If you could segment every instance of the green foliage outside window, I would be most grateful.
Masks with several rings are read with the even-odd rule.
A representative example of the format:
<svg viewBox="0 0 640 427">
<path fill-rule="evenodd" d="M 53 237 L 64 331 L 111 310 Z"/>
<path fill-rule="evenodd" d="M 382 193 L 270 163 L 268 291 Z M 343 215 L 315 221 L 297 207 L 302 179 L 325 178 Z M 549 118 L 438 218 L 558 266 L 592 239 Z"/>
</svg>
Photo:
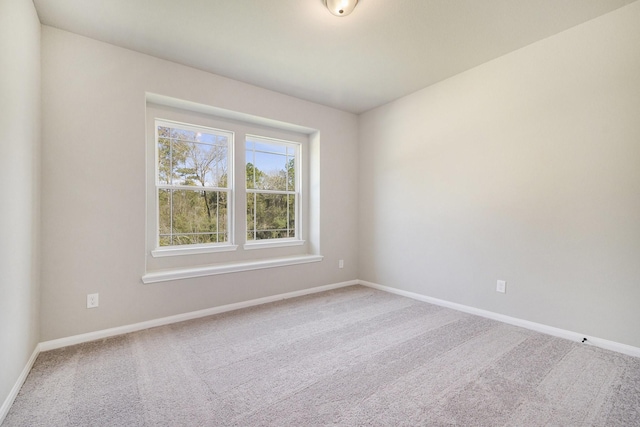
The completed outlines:
<svg viewBox="0 0 640 427">
<path fill-rule="evenodd" d="M 296 226 L 296 149 L 293 145 L 274 142 L 256 141 L 248 140 L 246 147 L 246 153 L 247 161 L 246 165 L 247 211 L 247 241 L 257 240 L 285 238 L 294 238 Z"/>
<path fill-rule="evenodd" d="M 227 135 L 167 126 L 158 126 L 158 175 L 159 245 L 164 246 L 227 242 L 229 239 L 227 226 L 228 222 L 228 153 L 229 142 Z"/>
<path fill-rule="evenodd" d="M 232 189 L 229 184 L 229 152 L 232 135 L 226 132 L 186 125 L 158 122 L 157 129 L 157 156 L 158 239 L 160 247 L 197 244 L 227 243 L 231 239 L 229 227 L 231 214 L 230 197 Z M 296 160 L 299 155 L 299 148 L 296 144 L 259 138 L 246 141 L 246 189 L 247 241 L 270 239 L 295 238 L 298 195 L 296 179 Z"/>
</svg>

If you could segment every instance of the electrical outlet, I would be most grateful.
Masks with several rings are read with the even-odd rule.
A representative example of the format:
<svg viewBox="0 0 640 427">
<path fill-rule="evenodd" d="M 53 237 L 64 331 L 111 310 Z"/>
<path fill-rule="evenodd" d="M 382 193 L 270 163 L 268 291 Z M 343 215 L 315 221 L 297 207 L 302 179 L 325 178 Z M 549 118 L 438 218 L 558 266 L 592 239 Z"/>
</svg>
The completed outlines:
<svg viewBox="0 0 640 427">
<path fill-rule="evenodd" d="M 100 294 L 97 293 L 93 294 L 88 294 L 87 297 L 87 308 L 95 308 L 99 306 L 99 295 Z"/>
<path fill-rule="evenodd" d="M 496 291 L 502 293 L 506 293 L 506 281 L 502 280 L 498 280 L 497 282 Z"/>
<path fill-rule="evenodd" d="M 339 260 L 339 267 L 340 269 L 344 268 L 344 260 L 340 259 L 342 260 Z"/>
</svg>

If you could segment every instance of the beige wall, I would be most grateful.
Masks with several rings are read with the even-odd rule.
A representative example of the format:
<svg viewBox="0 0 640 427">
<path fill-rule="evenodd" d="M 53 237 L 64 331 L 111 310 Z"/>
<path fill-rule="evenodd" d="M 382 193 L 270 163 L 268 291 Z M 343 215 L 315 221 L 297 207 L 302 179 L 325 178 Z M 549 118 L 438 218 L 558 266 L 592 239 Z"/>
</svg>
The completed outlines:
<svg viewBox="0 0 640 427">
<path fill-rule="evenodd" d="M 357 278 L 357 159 L 357 116 L 328 108 L 44 26 L 42 30 L 43 137 L 42 240 L 42 341 L 54 339 L 267 296 L 350 280 Z M 317 263 L 145 285 L 140 282 L 145 269 L 145 91 L 320 130 L 321 251 L 325 260 Z M 100 308 L 86 310 L 86 293 L 100 293 Z M 338 269 L 338 259 L 345 259 L 345 269 Z"/>
<path fill-rule="evenodd" d="M 548 325 L 640 347 L 640 45 L 640 1 L 609 14 L 529 46 L 362 115 L 359 124 L 360 279 Z M 495 293 L 496 279 L 507 280 L 507 294 Z"/>
<path fill-rule="evenodd" d="M 31 0 L 0 0 L 0 181 L 3 187 L 0 205 L 0 406 L 5 401 L 38 343 L 38 320 L 39 304 L 38 263 L 39 191 L 40 102 L 40 24 Z"/>
<path fill-rule="evenodd" d="M 639 3 L 635 4 L 525 48 L 358 117 L 48 27 L 42 27 L 43 94 L 42 267 L 41 341 L 49 340 L 270 295 L 358 278 L 640 347 L 640 338 L 633 325 L 639 324 L 640 230 L 640 128 L 636 123 L 640 112 Z M 145 222 L 144 120 L 146 91 L 317 129 L 321 132 L 321 252 L 326 259 L 319 263 L 147 285 L 139 282 L 144 270 Z M 5 131 L 27 143 L 7 145 L 2 180 L 19 184 L 6 190 L 20 209 L 2 212 L 6 232 L 26 237 L 10 246 L 2 239 L 3 303 L 2 320 L 22 322 L 20 328 L 3 327 L 1 344 L 23 345 L 8 364 L 20 365 L 37 340 L 37 302 L 36 245 L 37 213 L 38 79 L 39 27 L 31 3 L 2 1 L 3 41 L 19 61 L 3 61 L 2 83 L 14 98 L 2 104 Z M 86 293 L 100 292 L 100 308 L 85 309 Z M 15 368 L 2 369 L 1 388 L 15 381 Z M 496 279 L 508 280 L 507 295 L 494 293 Z M 345 269 L 337 269 L 337 259 L 345 259 Z M 15 72 L 22 62 L 28 72 Z"/>
</svg>

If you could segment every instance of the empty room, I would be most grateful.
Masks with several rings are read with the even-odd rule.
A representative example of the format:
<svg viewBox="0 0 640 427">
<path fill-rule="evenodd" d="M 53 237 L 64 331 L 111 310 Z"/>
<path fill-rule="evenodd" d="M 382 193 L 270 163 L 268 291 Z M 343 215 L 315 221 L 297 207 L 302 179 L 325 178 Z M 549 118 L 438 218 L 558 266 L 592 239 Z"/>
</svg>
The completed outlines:
<svg viewBox="0 0 640 427">
<path fill-rule="evenodd" d="M 0 217 L 0 426 L 640 426 L 640 0 L 0 0 L 0 181 L 4 183 Z"/>
</svg>

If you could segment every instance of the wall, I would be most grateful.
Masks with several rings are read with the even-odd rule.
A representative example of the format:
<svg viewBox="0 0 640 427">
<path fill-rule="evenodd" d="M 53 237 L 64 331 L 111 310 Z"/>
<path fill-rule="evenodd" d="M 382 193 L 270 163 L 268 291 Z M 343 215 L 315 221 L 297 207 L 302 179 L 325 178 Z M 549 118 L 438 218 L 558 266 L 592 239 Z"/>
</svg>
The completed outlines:
<svg viewBox="0 0 640 427">
<path fill-rule="evenodd" d="M 362 115 L 359 122 L 360 258 L 360 279 L 601 338 L 640 347 L 640 139 L 640 1 L 529 46 Z M 497 279 L 507 280 L 507 294 L 495 293 Z"/>
<path fill-rule="evenodd" d="M 43 140 L 42 165 L 43 180 L 42 195 L 43 222 L 42 239 L 42 341 L 54 339 L 163 317 L 357 278 L 357 208 L 353 202 L 357 197 L 357 116 L 349 114 L 55 29 L 42 26 Z M 325 260 L 316 263 L 144 285 L 140 280 L 145 271 L 145 91 L 320 130 L 321 252 Z M 100 308 L 86 310 L 86 293 L 100 293 Z M 338 259 L 345 259 L 345 269 L 338 269 Z"/>
<path fill-rule="evenodd" d="M 0 206 L 0 405 L 5 402 L 36 346 L 39 338 L 38 326 L 39 296 L 38 270 L 37 266 L 39 214 L 39 166 L 38 153 L 40 142 L 40 24 L 31 0 L 0 0 L 0 97 L 0 180 L 3 184 L 2 199 Z"/>
</svg>

